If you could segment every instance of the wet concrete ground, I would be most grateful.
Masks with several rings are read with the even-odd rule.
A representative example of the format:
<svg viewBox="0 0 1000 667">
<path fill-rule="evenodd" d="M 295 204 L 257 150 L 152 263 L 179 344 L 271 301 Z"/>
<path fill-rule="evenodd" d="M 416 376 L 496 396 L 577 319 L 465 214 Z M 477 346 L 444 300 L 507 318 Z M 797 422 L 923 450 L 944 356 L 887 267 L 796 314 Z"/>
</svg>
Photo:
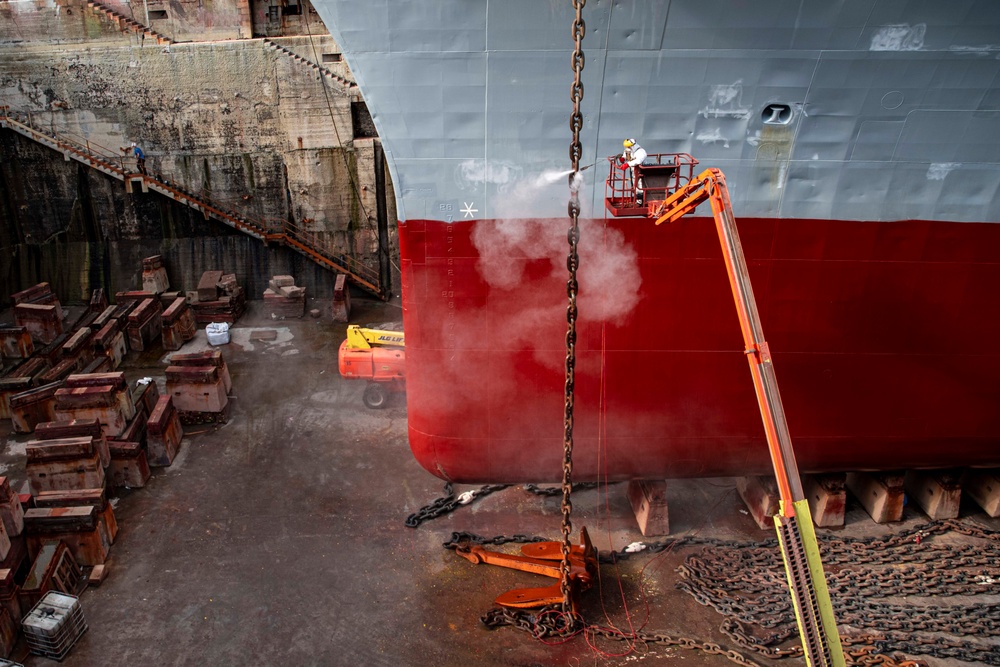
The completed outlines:
<svg viewBox="0 0 1000 667">
<path fill-rule="evenodd" d="M 175 464 L 155 471 L 147 487 L 122 493 L 115 503 L 120 532 L 112 549 L 107 582 L 82 592 L 81 602 L 89 630 L 61 664 L 71 667 L 95 665 L 481 665 L 485 666 L 683 664 L 694 666 L 732 664 L 723 657 L 651 645 L 602 641 L 593 648 L 581 636 L 563 644 L 547 645 L 511 628 L 488 630 L 478 620 L 498 594 L 515 587 L 547 585 L 551 580 L 466 561 L 440 546 L 457 530 L 488 536 L 522 533 L 560 539 L 560 498 L 534 496 L 520 487 L 507 488 L 414 529 L 403 526 L 408 515 L 442 495 L 443 482 L 420 468 L 408 451 L 404 397 L 379 412 L 362 406 L 363 384 L 341 379 L 335 365 L 345 326 L 323 318 L 272 322 L 255 302 L 222 350 L 234 382 L 232 416 L 225 426 L 190 426 Z M 584 615 L 593 624 L 677 635 L 733 646 L 719 631 L 720 616 L 674 588 L 687 548 L 602 566 L 599 585 L 584 596 Z M 672 533 L 731 539 L 767 540 L 773 533 L 759 530 L 743 509 L 732 479 L 670 481 L 668 492 Z M 599 549 L 619 548 L 642 539 L 625 499 L 624 484 L 574 493 L 574 534 L 585 524 Z M 14 437 L 5 423 L 0 436 L 8 445 L 0 459 L 17 490 L 24 484 L 23 436 Z M 394 305 L 355 301 L 352 321 L 378 323 L 402 319 Z M 859 506 L 850 505 L 844 535 L 878 534 L 900 529 L 875 526 Z M 128 379 L 151 376 L 162 385 L 164 365 L 157 354 L 129 360 Z M 252 328 L 271 328 L 280 332 L 274 343 L 247 342 Z M 58 664 L 29 654 L 23 642 L 13 658 L 29 666 Z M 997 529 L 1000 525 L 970 507 L 974 520 Z M 927 520 L 908 507 L 905 526 Z"/>
</svg>

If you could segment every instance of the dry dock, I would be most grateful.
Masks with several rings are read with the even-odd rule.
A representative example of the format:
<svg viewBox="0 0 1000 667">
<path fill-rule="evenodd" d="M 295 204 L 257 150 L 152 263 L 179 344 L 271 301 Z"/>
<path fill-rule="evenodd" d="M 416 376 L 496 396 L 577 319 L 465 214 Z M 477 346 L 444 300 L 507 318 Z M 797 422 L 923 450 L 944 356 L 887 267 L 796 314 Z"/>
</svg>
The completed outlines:
<svg viewBox="0 0 1000 667">
<path fill-rule="evenodd" d="M 225 426 L 189 426 L 174 465 L 156 470 L 146 487 L 122 494 L 114 503 L 120 532 L 111 552 L 107 581 L 80 594 L 89 629 L 61 664 L 71 667 L 95 665 L 519 665 L 703 665 L 732 665 L 725 656 L 644 642 L 587 641 L 584 637 L 546 645 L 513 628 L 488 629 L 479 621 L 497 595 L 511 588 L 548 584 L 535 576 L 467 562 L 441 546 L 457 530 L 486 536 L 524 534 L 559 539 L 559 498 L 536 496 L 517 486 L 504 489 L 411 530 L 403 519 L 442 494 L 442 482 L 417 466 L 407 446 L 405 399 L 381 411 L 366 410 L 361 401 L 363 385 L 343 380 L 336 371 L 336 352 L 345 327 L 322 319 L 270 320 L 253 303 L 223 350 L 233 378 L 233 411 Z M 682 576 L 676 568 L 702 547 L 680 546 L 654 555 L 639 554 L 616 565 L 602 565 L 599 586 L 585 594 L 585 613 L 591 623 L 736 647 L 719 629 L 723 616 L 676 587 Z M 771 539 L 746 514 L 732 478 L 669 482 L 670 518 L 673 534 L 754 541 Z M 574 532 L 584 524 L 602 551 L 642 541 L 621 485 L 581 490 L 574 494 Z M 848 506 L 846 527 L 832 534 L 841 538 L 891 535 L 927 521 L 917 510 L 908 506 L 902 524 L 875 526 L 856 502 Z M 2 462 L 15 490 L 24 484 L 22 436 L 14 436 L 4 422 Z M 357 301 L 352 320 L 375 324 L 400 319 L 398 307 Z M 162 381 L 164 365 L 161 352 L 131 359 L 126 370 L 130 381 L 146 376 Z M 992 530 L 1000 530 L 1000 521 L 988 519 L 976 506 L 963 506 L 962 522 Z M 997 604 L 1000 578 L 991 579 L 985 567 L 977 604 Z M 29 654 L 22 643 L 12 658 L 29 666 L 58 664 Z M 249 332 L 262 328 L 277 330 L 274 341 L 249 341 Z M 948 534 L 924 544 L 970 542 L 970 536 Z M 997 649 L 986 618 L 977 639 Z M 933 666 L 970 663 L 930 657 Z M 205 345 L 203 329 L 189 346 Z M 743 652 L 761 665 L 772 661 Z"/>
</svg>

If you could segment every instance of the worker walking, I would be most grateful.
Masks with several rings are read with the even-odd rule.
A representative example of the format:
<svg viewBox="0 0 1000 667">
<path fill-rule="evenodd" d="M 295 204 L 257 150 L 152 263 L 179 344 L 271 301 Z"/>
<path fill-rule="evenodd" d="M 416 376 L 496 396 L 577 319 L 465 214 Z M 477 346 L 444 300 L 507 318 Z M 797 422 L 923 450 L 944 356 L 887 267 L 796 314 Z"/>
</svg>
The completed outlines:
<svg viewBox="0 0 1000 667">
<path fill-rule="evenodd" d="M 647 156 L 647 152 L 632 138 L 623 140 L 624 152 L 619 158 L 619 167 L 623 170 L 631 167 L 632 171 L 633 187 L 636 194 L 637 204 L 642 205 L 643 199 L 643 182 L 641 174 L 641 169 L 636 169 L 642 166 Z"/>
<path fill-rule="evenodd" d="M 131 152 L 135 158 L 137 170 L 142 174 L 147 175 L 145 163 L 146 159 L 143 151 L 134 141 L 129 148 L 122 148 L 122 152 L 127 153 Z"/>
</svg>

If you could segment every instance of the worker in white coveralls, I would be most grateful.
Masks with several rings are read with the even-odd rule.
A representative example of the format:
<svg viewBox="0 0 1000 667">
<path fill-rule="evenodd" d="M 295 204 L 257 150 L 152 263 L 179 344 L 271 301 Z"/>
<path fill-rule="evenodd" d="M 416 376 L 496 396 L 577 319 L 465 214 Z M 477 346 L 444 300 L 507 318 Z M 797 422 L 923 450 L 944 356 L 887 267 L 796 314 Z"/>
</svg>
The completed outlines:
<svg viewBox="0 0 1000 667">
<path fill-rule="evenodd" d="M 623 141 L 624 150 L 623 154 L 619 157 L 619 167 L 623 170 L 630 168 L 632 169 L 633 186 L 635 190 L 637 203 L 642 206 L 643 198 L 643 182 L 641 176 L 637 172 L 636 167 L 641 166 L 644 162 L 647 156 L 647 152 L 633 139 L 630 138 Z"/>
</svg>

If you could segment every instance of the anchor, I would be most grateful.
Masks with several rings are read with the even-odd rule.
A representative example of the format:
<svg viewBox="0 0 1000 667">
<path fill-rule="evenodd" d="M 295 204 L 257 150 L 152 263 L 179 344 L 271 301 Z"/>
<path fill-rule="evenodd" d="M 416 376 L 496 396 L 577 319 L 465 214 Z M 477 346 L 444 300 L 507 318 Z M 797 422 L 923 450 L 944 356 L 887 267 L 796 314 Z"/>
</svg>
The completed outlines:
<svg viewBox="0 0 1000 667">
<path fill-rule="evenodd" d="M 562 542 L 548 541 L 526 544 L 521 547 L 522 556 L 490 551 L 478 545 L 456 550 L 459 555 L 474 563 L 485 563 L 533 573 L 561 580 Z M 592 544 L 584 526 L 580 532 L 580 545 L 571 545 L 569 556 L 569 580 L 573 612 L 578 611 L 578 597 L 581 592 L 590 588 L 598 573 L 597 551 Z M 533 608 L 561 604 L 563 600 L 560 582 L 550 586 L 514 589 L 506 592 L 495 599 L 497 605 L 514 608 Z"/>
</svg>

